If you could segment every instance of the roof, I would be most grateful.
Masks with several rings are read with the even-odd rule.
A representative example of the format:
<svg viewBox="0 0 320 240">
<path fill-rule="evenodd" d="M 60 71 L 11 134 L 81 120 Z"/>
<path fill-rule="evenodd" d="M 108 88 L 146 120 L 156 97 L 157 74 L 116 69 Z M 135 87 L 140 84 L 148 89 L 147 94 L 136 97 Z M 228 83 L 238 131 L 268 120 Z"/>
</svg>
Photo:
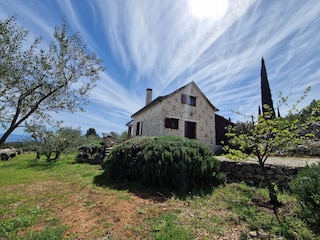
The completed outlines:
<svg viewBox="0 0 320 240">
<path fill-rule="evenodd" d="M 169 97 L 182 90 L 188 86 L 191 85 L 197 89 L 204 98 L 214 111 L 219 111 L 209 100 L 200 89 L 193 80 L 191 82 L 178 89 L 173 92 L 169 94 L 164 96 L 160 96 L 155 99 L 148 104 L 146 105 L 131 116 L 132 117 L 137 114 L 142 112 L 157 104 L 163 100 L 168 98 Z"/>
<path fill-rule="evenodd" d="M 131 120 L 125 125 L 129 126 L 133 124 L 133 120 Z"/>
</svg>

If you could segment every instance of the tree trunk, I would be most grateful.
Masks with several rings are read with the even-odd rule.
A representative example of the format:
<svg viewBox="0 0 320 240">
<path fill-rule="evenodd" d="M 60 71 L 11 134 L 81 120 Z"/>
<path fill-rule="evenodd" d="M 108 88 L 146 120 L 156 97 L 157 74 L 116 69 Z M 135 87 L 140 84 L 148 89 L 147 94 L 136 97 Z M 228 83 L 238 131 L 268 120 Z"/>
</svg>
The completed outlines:
<svg viewBox="0 0 320 240">
<path fill-rule="evenodd" d="M 36 160 L 40 160 L 41 154 L 41 153 L 38 149 L 36 152 Z"/>
<path fill-rule="evenodd" d="M 51 157 L 52 151 L 50 150 L 49 152 L 45 154 L 47 158 L 47 162 L 50 162 L 51 161 Z"/>
<path fill-rule="evenodd" d="M 17 127 L 11 126 L 3 135 L 0 139 L 0 146 L 5 143 L 6 140 L 9 136 L 16 128 Z"/>
<path fill-rule="evenodd" d="M 56 151 L 55 154 L 55 158 L 52 160 L 58 160 L 60 158 L 61 152 L 62 151 Z"/>
<path fill-rule="evenodd" d="M 259 159 L 259 166 L 260 166 L 265 180 L 267 184 L 268 190 L 269 192 L 270 204 L 276 207 L 281 205 L 281 204 L 278 200 L 276 192 L 272 183 L 268 176 L 267 171 L 266 169 L 263 161 Z"/>
</svg>

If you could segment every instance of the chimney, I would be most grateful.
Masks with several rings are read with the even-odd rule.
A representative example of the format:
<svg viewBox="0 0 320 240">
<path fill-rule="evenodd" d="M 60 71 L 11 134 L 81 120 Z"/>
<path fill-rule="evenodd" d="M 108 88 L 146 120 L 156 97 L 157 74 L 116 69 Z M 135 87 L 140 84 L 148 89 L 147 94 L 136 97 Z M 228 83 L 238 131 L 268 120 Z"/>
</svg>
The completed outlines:
<svg viewBox="0 0 320 240">
<path fill-rule="evenodd" d="M 146 91 L 146 105 L 150 103 L 152 100 L 152 89 L 151 88 L 147 88 Z"/>
</svg>

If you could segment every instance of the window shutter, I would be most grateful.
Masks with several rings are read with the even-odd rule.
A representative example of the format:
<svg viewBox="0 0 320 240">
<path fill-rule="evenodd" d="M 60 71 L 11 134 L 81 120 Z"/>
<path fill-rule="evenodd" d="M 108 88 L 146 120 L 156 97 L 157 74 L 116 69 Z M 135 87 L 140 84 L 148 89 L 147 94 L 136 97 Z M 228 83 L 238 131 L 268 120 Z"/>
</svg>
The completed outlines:
<svg viewBox="0 0 320 240">
<path fill-rule="evenodd" d="M 141 121 L 140 131 L 140 135 L 142 135 L 143 131 L 143 121 Z"/>
<path fill-rule="evenodd" d="M 137 122 L 136 127 L 136 136 L 140 135 L 139 134 L 140 128 L 140 122 Z"/>
<path fill-rule="evenodd" d="M 179 129 L 179 120 L 177 119 L 172 119 L 172 123 L 171 128 L 174 129 Z"/>
<path fill-rule="evenodd" d="M 190 96 L 190 101 L 189 105 L 194 106 L 196 106 L 196 97 Z"/>
<path fill-rule="evenodd" d="M 169 118 L 165 118 L 165 127 L 167 128 L 171 128 L 171 119 Z"/>
<path fill-rule="evenodd" d="M 187 102 L 187 95 L 183 94 L 181 96 L 181 102 L 184 104 L 188 103 Z"/>
</svg>

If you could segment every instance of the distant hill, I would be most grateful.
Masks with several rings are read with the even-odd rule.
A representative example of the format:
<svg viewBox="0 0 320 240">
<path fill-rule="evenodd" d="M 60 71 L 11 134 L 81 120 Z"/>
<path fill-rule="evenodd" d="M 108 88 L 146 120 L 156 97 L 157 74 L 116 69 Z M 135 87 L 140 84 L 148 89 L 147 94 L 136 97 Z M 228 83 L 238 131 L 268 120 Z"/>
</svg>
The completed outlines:
<svg viewBox="0 0 320 240">
<path fill-rule="evenodd" d="M 28 139 L 28 135 L 20 134 L 12 134 L 7 138 L 6 143 L 15 142 L 22 142 L 26 140 L 27 137 Z M 0 136 L 4 135 L 1 132 Z"/>
</svg>

